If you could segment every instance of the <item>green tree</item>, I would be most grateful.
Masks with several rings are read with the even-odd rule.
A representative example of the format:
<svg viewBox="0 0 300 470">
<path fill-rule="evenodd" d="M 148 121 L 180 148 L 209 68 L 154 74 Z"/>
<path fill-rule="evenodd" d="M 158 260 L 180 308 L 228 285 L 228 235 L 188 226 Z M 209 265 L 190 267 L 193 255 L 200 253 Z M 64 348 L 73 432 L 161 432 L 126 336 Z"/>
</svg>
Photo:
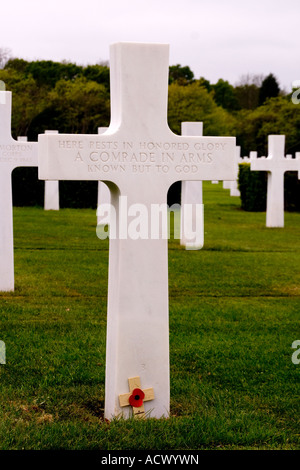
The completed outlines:
<svg viewBox="0 0 300 470">
<path fill-rule="evenodd" d="M 27 77 L 20 73 L 14 70 L 5 69 L 0 71 L 0 80 L 4 81 L 6 86 L 6 91 L 12 91 L 12 123 L 11 127 L 12 131 L 12 135 L 16 140 L 18 136 L 24 135 L 28 135 L 28 131 L 36 115 L 40 113 L 46 106 L 47 98 L 32 76 Z"/>
<path fill-rule="evenodd" d="M 169 67 L 169 84 L 176 83 L 180 84 L 181 85 L 187 85 L 193 82 L 194 78 L 194 73 L 190 70 L 191 69 L 187 66 L 182 67 L 181 65 L 177 64 L 177 65 Z"/>
<path fill-rule="evenodd" d="M 208 92 L 211 92 L 212 90 L 213 85 L 211 85 L 211 84 L 208 80 L 203 77 L 199 77 L 201 78 L 198 80 L 199 85 L 203 86 Z"/>
<path fill-rule="evenodd" d="M 284 134 L 286 137 L 286 153 L 293 153 L 300 150 L 300 107 L 292 103 L 287 97 L 279 96 L 280 97 L 270 99 L 263 105 L 251 111 L 247 110 L 240 111 L 237 117 L 237 137 L 245 156 L 252 150 L 257 150 L 259 155 L 267 155 L 267 145 L 268 135 L 273 134 Z"/>
<path fill-rule="evenodd" d="M 216 104 L 211 93 L 208 93 L 207 89 L 200 85 L 196 80 L 195 82 L 188 86 L 181 86 L 176 83 L 170 84 L 169 89 L 168 120 L 170 128 L 177 134 L 181 134 L 181 122 L 186 121 L 199 121 L 203 122 L 204 130 L 204 135 L 234 135 L 235 123 L 235 119 L 225 110 Z"/>
<path fill-rule="evenodd" d="M 72 63 L 62 62 L 62 63 L 50 61 L 38 61 L 28 62 L 21 59 L 14 59 L 8 61 L 5 67 L 7 69 L 12 69 L 23 73 L 27 77 L 32 76 L 40 87 L 45 87 L 52 88 L 55 86 L 56 82 L 62 79 L 68 80 L 72 80 L 82 73 L 82 67 Z"/>
<path fill-rule="evenodd" d="M 260 105 L 264 104 L 267 99 L 270 98 L 276 97 L 280 94 L 280 89 L 277 81 L 274 75 L 273 74 L 269 74 L 263 81 L 259 91 L 259 103 Z"/>
<path fill-rule="evenodd" d="M 56 129 L 63 133 L 97 133 L 97 127 L 108 127 L 110 118 L 110 105 L 109 94 L 104 85 L 88 80 L 83 77 L 79 77 L 72 81 L 68 80 L 61 80 L 57 82 L 55 88 L 48 93 L 49 106 L 43 109 L 41 114 L 37 115 L 30 131 L 33 136 L 43 132 L 47 129 Z"/>
<path fill-rule="evenodd" d="M 26 68 L 28 65 L 28 61 L 27 61 L 23 59 L 15 58 L 11 59 L 9 59 L 5 65 L 5 69 L 9 71 L 9 70 L 13 70 L 18 72 L 21 73 L 26 74 Z"/>
<path fill-rule="evenodd" d="M 110 87 L 110 70 L 108 66 L 106 65 L 101 65 L 95 64 L 97 65 L 90 65 L 85 68 L 84 68 L 82 73 L 84 77 L 88 80 L 91 80 L 104 85 L 109 91 Z"/>
<path fill-rule="evenodd" d="M 239 105 L 241 109 L 255 109 L 259 104 L 259 93 L 262 83 L 264 77 L 262 75 L 254 74 L 247 74 L 241 76 L 239 82 L 235 86 L 235 95 L 238 101 Z"/>
<path fill-rule="evenodd" d="M 240 109 L 238 101 L 236 97 L 234 87 L 227 81 L 222 80 L 224 79 L 219 79 L 217 83 L 211 86 L 214 92 L 214 98 L 217 104 L 217 105 L 221 106 L 229 111 L 234 111 Z"/>
<path fill-rule="evenodd" d="M 235 95 L 241 109 L 255 109 L 259 104 L 259 87 L 258 87 L 254 84 L 243 84 L 245 85 L 240 85 L 235 87 Z"/>
</svg>

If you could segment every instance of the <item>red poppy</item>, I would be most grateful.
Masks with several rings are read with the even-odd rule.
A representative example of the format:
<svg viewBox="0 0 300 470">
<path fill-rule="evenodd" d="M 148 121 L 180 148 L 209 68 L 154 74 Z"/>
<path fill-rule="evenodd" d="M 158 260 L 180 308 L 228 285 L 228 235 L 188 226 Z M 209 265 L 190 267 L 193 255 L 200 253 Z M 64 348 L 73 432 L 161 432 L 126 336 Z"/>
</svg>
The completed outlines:
<svg viewBox="0 0 300 470">
<path fill-rule="evenodd" d="M 131 406 L 136 407 L 141 407 L 143 403 L 143 400 L 145 396 L 144 392 L 140 389 L 139 388 L 135 388 L 132 392 L 131 396 L 129 398 L 129 402 Z"/>
</svg>

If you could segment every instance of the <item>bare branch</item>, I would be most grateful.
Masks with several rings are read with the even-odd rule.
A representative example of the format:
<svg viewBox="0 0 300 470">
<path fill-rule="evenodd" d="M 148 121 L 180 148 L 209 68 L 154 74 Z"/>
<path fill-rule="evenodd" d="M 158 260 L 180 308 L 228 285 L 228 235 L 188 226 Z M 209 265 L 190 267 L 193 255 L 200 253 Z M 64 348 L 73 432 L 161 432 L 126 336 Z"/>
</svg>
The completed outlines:
<svg viewBox="0 0 300 470">
<path fill-rule="evenodd" d="M 11 50 L 8 48 L 6 48 L 0 47 L 0 69 L 3 69 L 8 60 L 11 58 Z"/>
</svg>

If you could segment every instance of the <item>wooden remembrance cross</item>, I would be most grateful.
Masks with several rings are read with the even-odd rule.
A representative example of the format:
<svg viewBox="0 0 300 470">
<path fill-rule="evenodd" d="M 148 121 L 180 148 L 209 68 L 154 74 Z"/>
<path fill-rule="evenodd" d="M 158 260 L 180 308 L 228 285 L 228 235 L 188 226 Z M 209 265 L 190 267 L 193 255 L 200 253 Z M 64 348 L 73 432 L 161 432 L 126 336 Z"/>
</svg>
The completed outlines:
<svg viewBox="0 0 300 470">
<path fill-rule="evenodd" d="M 12 184 L 11 176 L 12 172 L 16 167 L 34 166 L 38 165 L 38 142 L 24 142 L 14 140 L 11 136 L 11 121 L 12 93 L 9 91 L 0 91 L 0 291 L 14 291 L 14 268 L 13 235 Z"/>
<path fill-rule="evenodd" d="M 121 414 L 125 417 L 131 416 L 131 406 L 120 407 L 119 398 L 128 392 L 128 379 L 137 377 L 143 389 L 153 391 L 153 397 L 144 403 L 147 416 L 158 418 L 168 416 L 170 391 L 169 374 L 168 276 L 168 241 L 166 237 L 133 238 L 125 235 L 120 218 L 124 218 L 124 196 L 129 210 L 143 205 L 150 215 L 153 205 L 167 204 L 167 191 L 174 182 L 182 180 L 229 180 L 234 178 L 235 137 L 195 137 L 179 136 L 172 133 L 167 124 L 168 66 L 169 45 L 161 44 L 116 43 L 110 48 L 111 99 L 111 124 L 104 135 L 39 135 L 39 179 L 100 180 L 108 182 L 111 192 L 112 205 L 116 212 L 118 237 L 110 237 L 109 258 L 105 401 L 105 418 L 110 419 Z M 141 391 L 135 395 L 141 401 Z"/>
</svg>

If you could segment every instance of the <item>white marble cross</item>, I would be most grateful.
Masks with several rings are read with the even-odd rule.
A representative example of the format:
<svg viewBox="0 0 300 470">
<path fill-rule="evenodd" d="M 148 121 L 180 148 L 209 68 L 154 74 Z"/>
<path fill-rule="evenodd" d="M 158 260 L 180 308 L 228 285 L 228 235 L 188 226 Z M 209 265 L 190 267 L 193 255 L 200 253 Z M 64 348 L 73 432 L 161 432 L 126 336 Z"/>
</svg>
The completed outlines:
<svg viewBox="0 0 300 470">
<path fill-rule="evenodd" d="M 182 181 L 181 185 L 181 210 L 180 243 L 188 249 L 201 249 L 204 244 L 204 217 L 203 194 L 202 181 Z M 202 136 L 203 132 L 203 122 L 181 122 L 181 135 L 186 136 Z"/>
<path fill-rule="evenodd" d="M 16 141 L 11 136 L 11 118 L 12 96 L 11 91 L 0 91 L 0 291 L 14 291 L 14 264 L 13 241 L 12 183 L 11 176 L 12 171 L 17 167 L 34 166 L 38 166 L 38 146 L 37 142 Z"/>
<path fill-rule="evenodd" d="M 105 205 L 109 206 L 111 201 L 110 190 L 106 184 L 101 181 L 98 181 L 98 189 L 97 210 L 97 225 L 101 224 L 105 225 L 110 223 L 110 211 L 105 212 L 105 218 L 101 213 L 101 205 Z M 102 134 L 106 132 L 108 128 L 106 127 L 98 127 L 98 134 Z"/>
<path fill-rule="evenodd" d="M 159 230 L 152 231 L 153 220 L 167 204 L 167 191 L 175 181 L 194 180 L 233 179 L 234 173 L 235 137 L 211 137 L 179 136 L 172 133 L 167 124 L 167 113 L 169 56 L 169 46 L 160 44 L 117 43 L 110 48 L 111 103 L 111 123 L 104 135 L 39 135 L 39 179 L 100 180 L 108 182 L 111 192 L 111 201 L 115 211 L 117 237 L 110 237 L 106 361 L 105 406 L 105 417 L 109 419 L 122 414 L 128 418 L 131 407 L 120 408 L 119 395 L 126 391 L 129 377 L 139 377 L 145 389 L 152 387 L 155 391 L 155 398 L 145 403 L 146 416 L 160 418 L 169 414 L 170 385 L 169 376 L 168 276 L 168 239 L 162 234 L 168 218 L 162 215 L 163 223 Z M 140 237 L 131 235 L 138 224 L 143 225 Z M 149 229 L 146 237 L 144 227 Z"/>
<path fill-rule="evenodd" d="M 59 182 L 57 181 L 45 181 L 44 194 L 44 210 L 59 210 Z M 46 130 L 45 133 L 48 134 L 58 134 L 58 130 Z"/>
<path fill-rule="evenodd" d="M 258 154 L 257 151 L 250 151 L 249 153 L 249 157 L 245 156 L 243 159 L 245 162 L 250 163 L 250 160 L 257 158 Z"/>
<path fill-rule="evenodd" d="M 250 159 L 252 171 L 264 171 L 268 172 L 267 189 L 266 225 L 268 227 L 284 227 L 284 173 L 287 171 L 298 171 L 298 175 L 300 178 L 300 158 L 293 159 L 285 157 L 285 135 L 268 135 L 268 157 L 252 158 Z"/>
<path fill-rule="evenodd" d="M 44 194 L 44 210 L 59 210 L 59 182 L 57 181 L 45 181 Z M 27 136 L 18 136 L 17 141 L 27 142 Z M 58 131 L 50 131 L 46 130 L 45 133 L 58 133 Z"/>
<path fill-rule="evenodd" d="M 54 210 L 58 211 L 59 209 L 59 188 L 58 181 L 45 181 L 44 196 L 44 207 L 45 211 L 50 210 Z M 18 139 L 19 142 L 27 142 L 27 136 L 19 136 Z M 58 131 L 45 131 L 45 134 L 58 134 Z"/>
</svg>

